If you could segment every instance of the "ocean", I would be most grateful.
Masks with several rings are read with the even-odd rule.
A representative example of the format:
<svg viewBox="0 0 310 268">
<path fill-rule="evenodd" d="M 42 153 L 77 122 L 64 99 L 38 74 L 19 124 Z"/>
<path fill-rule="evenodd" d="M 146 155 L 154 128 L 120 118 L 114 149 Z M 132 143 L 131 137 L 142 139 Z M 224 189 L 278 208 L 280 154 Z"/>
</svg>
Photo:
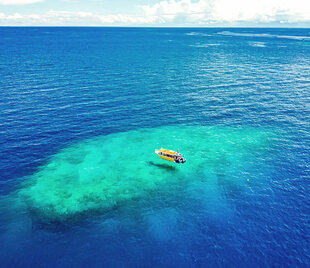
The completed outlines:
<svg viewBox="0 0 310 268">
<path fill-rule="evenodd" d="M 310 267 L 310 29 L 232 28 L 154 28 L 0 27 L 0 267 Z M 162 148 L 181 151 L 187 161 L 183 165 L 161 160 L 153 151 Z"/>
</svg>

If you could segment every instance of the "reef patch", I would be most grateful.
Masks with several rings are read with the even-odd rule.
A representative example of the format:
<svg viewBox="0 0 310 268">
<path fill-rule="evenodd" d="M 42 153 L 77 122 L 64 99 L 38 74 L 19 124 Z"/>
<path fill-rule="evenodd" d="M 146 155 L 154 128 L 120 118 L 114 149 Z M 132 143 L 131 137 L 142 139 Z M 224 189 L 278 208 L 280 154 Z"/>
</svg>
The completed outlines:
<svg viewBox="0 0 310 268">
<path fill-rule="evenodd" d="M 217 126 L 186 126 L 180 125 L 136 130 L 97 137 L 65 148 L 50 158 L 49 162 L 44 165 L 24 183 L 18 191 L 19 198 L 25 202 L 30 210 L 34 211 L 41 217 L 51 220 L 63 220 L 91 210 L 98 210 L 107 211 L 136 198 L 143 198 L 148 191 L 159 190 L 166 185 L 195 179 L 197 173 L 206 178 L 216 178 L 212 174 L 228 174 L 237 170 L 241 167 L 255 162 L 260 153 L 269 149 L 272 132 L 265 129 L 245 128 L 236 128 Z M 186 164 L 174 164 L 161 159 L 154 153 L 154 150 L 162 147 L 177 150 L 184 154 L 187 160 Z"/>
</svg>

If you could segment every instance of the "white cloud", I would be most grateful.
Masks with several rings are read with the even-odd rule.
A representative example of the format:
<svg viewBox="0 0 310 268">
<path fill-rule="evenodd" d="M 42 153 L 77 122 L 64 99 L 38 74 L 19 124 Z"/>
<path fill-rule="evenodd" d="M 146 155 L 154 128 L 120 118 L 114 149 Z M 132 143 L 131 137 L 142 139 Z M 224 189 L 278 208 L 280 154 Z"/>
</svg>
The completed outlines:
<svg viewBox="0 0 310 268">
<path fill-rule="evenodd" d="M 213 26 L 218 25 L 223 26 L 231 26 L 252 24 L 253 25 L 275 25 L 272 23 L 285 24 L 303 23 L 310 26 L 310 0 L 205 0 L 198 0 L 198 2 L 193 0 L 165 0 L 152 5 L 139 6 L 144 13 L 140 15 L 118 14 L 113 15 L 87 12 L 59 11 L 51 10 L 41 14 L 23 14 L 19 13 L 9 14 L 0 13 L 0 25 L 44 25 L 67 26 L 83 25 L 87 26 L 91 25 L 98 26 L 143 26 L 152 25 L 187 26 Z M 39 0 L 0 0 L 0 4 L 5 2 L 18 3 L 29 3 Z"/>
<path fill-rule="evenodd" d="M 81 25 L 105 25 L 109 26 L 120 25 L 133 25 L 150 24 L 154 22 L 154 18 L 150 18 L 145 16 L 139 16 L 119 14 L 115 15 L 111 15 L 97 14 L 89 12 L 81 12 L 61 11 L 57 11 L 51 10 L 47 12 L 42 14 L 24 14 L 16 13 L 7 15 L 3 13 L 0 13 L 0 25 L 52 25 L 56 26 Z"/>
<path fill-rule="evenodd" d="M 0 5 L 24 5 L 36 3 L 44 1 L 45 0 L 0 0 Z"/>
<path fill-rule="evenodd" d="M 148 16 L 156 16 L 161 18 L 163 22 L 183 21 L 183 23 L 188 23 L 207 24 L 228 22 L 261 22 L 265 23 L 272 22 L 280 22 L 280 20 L 290 23 L 295 22 L 310 22 L 310 0 L 232 0 L 200 0 L 197 2 L 193 2 L 190 0 L 166 0 L 152 5 L 146 5 L 142 7 Z"/>
</svg>

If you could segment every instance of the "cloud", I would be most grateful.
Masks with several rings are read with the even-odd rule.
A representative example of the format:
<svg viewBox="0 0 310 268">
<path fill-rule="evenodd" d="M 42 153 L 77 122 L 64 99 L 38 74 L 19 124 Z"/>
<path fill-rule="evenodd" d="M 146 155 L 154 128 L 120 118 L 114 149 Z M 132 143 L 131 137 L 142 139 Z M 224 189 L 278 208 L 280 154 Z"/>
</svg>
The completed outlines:
<svg viewBox="0 0 310 268">
<path fill-rule="evenodd" d="M 247 22 L 269 23 L 270 22 L 280 22 L 280 21 L 289 23 L 298 22 L 310 22 L 310 0 L 233 0 L 200 0 L 197 2 L 193 2 L 190 0 L 182 0 L 178 1 L 174 0 L 167 0 L 151 5 L 146 5 L 142 6 L 143 9 L 148 16 L 156 16 L 161 19 L 162 22 L 170 23 L 176 21 L 183 21 L 183 23 L 210 24 L 216 23 Z"/>
<path fill-rule="evenodd" d="M 154 4 L 139 6 L 142 13 L 141 15 L 127 14 L 105 14 L 89 12 L 57 11 L 51 10 L 41 14 L 23 14 L 19 13 L 11 14 L 0 13 L 0 25 L 40 25 L 73 26 L 77 25 L 88 26 L 151 26 L 155 25 L 160 26 L 215 26 L 274 25 L 292 25 L 300 23 L 304 25 L 310 26 L 310 0 L 213 0 L 186 0 L 165 0 Z M 8 2 L 15 3 L 30 3 L 40 0 L 0 0 L 0 3 Z"/>
<path fill-rule="evenodd" d="M 65 26 L 72 25 L 72 26 L 79 25 L 105 25 L 109 26 L 120 25 L 133 25 L 150 24 L 155 22 L 154 18 L 150 17 L 142 16 L 129 15 L 119 14 L 113 15 L 97 14 L 89 12 L 81 12 L 61 11 L 57 11 L 51 10 L 42 14 L 19 14 L 21 13 L 8 14 L 0 13 L 0 25 L 33 25 L 37 26 L 44 25 Z"/>
<path fill-rule="evenodd" d="M 0 5 L 25 5 L 32 4 L 44 1 L 45 0 L 0 0 Z"/>
</svg>

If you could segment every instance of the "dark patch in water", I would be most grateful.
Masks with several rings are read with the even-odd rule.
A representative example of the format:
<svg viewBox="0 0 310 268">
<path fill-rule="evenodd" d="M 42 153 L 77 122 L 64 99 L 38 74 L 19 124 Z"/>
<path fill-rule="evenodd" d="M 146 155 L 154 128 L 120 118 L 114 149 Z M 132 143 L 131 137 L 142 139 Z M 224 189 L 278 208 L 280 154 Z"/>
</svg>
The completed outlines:
<svg viewBox="0 0 310 268">
<path fill-rule="evenodd" d="M 166 164 L 158 164 L 151 161 L 149 161 L 148 164 L 154 166 L 170 171 L 175 171 L 176 169 L 177 168 Z"/>
</svg>

